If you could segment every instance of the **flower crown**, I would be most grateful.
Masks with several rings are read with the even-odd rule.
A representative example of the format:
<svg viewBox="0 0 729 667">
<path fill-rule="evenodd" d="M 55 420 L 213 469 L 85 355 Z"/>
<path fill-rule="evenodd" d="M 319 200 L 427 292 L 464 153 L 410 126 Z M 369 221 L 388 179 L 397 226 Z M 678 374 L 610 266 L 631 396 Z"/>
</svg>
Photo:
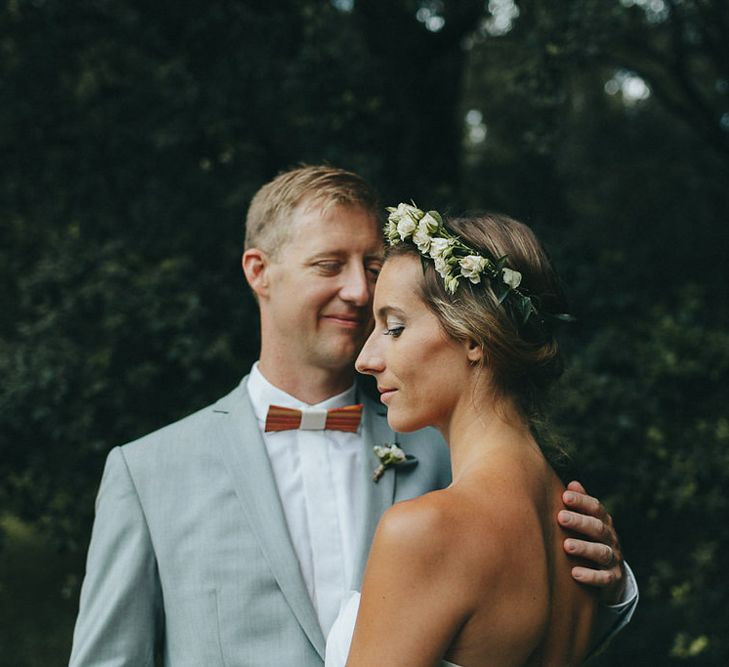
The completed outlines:
<svg viewBox="0 0 729 667">
<path fill-rule="evenodd" d="M 433 260 L 437 271 L 443 279 L 448 294 L 455 294 L 462 277 L 474 284 L 481 284 L 482 277 L 488 280 L 500 304 L 508 299 L 522 324 L 526 324 L 533 315 L 538 315 L 541 323 L 547 318 L 569 321 L 574 319 L 570 314 L 539 314 L 537 297 L 529 295 L 520 287 L 522 276 L 520 272 L 507 266 L 508 255 L 495 259 L 485 256 L 469 246 L 445 227 L 439 213 L 433 210 L 425 212 L 414 205 L 401 203 L 396 207 L 386 207 L 389 214 L 385 230 L 385 236 L 391 246 L 408 241 L 415 245 L 423 258 Z"/>
</svg>

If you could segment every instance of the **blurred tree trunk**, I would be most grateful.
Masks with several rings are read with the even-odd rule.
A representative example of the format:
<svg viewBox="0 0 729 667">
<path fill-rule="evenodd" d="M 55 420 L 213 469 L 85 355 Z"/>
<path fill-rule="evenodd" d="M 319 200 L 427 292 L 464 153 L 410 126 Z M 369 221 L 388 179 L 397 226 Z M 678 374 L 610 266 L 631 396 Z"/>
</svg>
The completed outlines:
<svg viewBox="0 0 729 667">
<path fill-rule="evenodd" d="M 430 202 L 452 199 L 460 181 L 460 155 L 463 129 L 462 110 L 462 85 L 466 60 L 464 41 L 477 27 L 484 13 L 483 2 L 475 0 L 445 3 L 442 11 L 443 27 L 436 31 L 428 29 L 416 16 L 417 2 L 394 3 L 388 0 L 366 0 L 356 3 L 354 12 L 372 58 L 373 75 L 377 77 L 383 101 L 379 143 L 385 153 L 381 177 L 383 188 L 392 200 L 414 198 L 426 205 Z"/>
</svg>

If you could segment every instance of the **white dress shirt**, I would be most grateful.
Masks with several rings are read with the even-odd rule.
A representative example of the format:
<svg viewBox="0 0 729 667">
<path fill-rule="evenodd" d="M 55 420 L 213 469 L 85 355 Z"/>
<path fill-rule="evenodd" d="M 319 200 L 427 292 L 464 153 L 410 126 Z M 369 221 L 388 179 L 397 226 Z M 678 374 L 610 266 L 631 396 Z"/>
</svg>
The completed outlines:
<svg viewBox="0 0 729 667">
<path fill-rule="evenodd" d="M 364 494 L 362 470 L 364 452 L 360 427 L 356 433 L 325 430 L 294 430 L 265 433 L 264 428 L 269 404 L 292 408 L 335 408 L 356 403 L 355 387 L 315 405 L 308 405 L 272 385 L 261 373 L 256 362 L 251 371 L 247 385 L 250 398 L 270 460 L 290 535 L 309 594 L 317 613 L 322 632 L 326 636 L 337 615 L 342 600 L 352 586 L 354 564 L 360 547 L 358 527 L 364 514 Z"/>
</svg>

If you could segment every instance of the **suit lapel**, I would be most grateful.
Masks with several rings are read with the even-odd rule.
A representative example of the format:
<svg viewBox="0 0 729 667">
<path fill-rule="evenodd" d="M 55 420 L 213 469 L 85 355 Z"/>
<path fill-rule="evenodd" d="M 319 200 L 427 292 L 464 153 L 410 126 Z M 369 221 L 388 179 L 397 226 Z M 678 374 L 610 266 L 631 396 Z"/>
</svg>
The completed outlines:
<svg viewBox="0 0 729 667">
<path fill-rule="evenodd" d="M 385 407 L 365 397 L 359 400 L 364 403 L 363 418 L 363 445 L 365 449 L 365 463 L 360 474 L 364 474 L 365 504 L 365 513 L 361 524 L 359 558 L 354 567 L 353 574 L 352 589 L 360 590 L 369 551 L 377 524 L 383 513 L 393 504 L 395 491 L 396 475 L 395 470 L 387 470 L 377 483 L 373 483 L 372 476 L 373 472 L 380 462 L 373 450 L 373 446 L 396 442 L 396 435 L 388 426 Z"/>
<path fill-rule="evenodd" d="M 307 636 L 322 658 L 324 654 L 324 640 L 313 605 L 309 596 L 288 531 L 284 513 L 267 453 L 246 389 L 246 378 L 239 388 L 214 407 L 215 411 L 226 413 L 228 418 L 222 420 L 222 441 L 225 463 L 230 473 L 234 489 L 246 512 L 268 564 L 285 598 Z"/>
</svg>

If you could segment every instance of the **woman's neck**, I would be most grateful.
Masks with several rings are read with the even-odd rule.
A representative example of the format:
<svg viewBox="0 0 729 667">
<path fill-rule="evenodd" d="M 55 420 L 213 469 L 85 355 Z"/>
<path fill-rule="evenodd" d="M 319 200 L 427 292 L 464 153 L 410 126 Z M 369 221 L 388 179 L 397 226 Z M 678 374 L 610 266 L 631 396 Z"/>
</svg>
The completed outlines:
<svg viewBox="0 0 729 667">
<path fill-rule="evenodd" d="M 536 447 L 526 421 L 512 401 L 507 399 L 499 400 L 483 397 L 479 401 L 474 394 L 456 408 L 452 413 L 447 425 L 441 430 L 450 447 L 452 472 L 454 483 L 466 475 L 488 463 L 489 459 L 496 450 L 508 447 L 514 450 L 527 447 L 531 449 Z"/>
</svg>

